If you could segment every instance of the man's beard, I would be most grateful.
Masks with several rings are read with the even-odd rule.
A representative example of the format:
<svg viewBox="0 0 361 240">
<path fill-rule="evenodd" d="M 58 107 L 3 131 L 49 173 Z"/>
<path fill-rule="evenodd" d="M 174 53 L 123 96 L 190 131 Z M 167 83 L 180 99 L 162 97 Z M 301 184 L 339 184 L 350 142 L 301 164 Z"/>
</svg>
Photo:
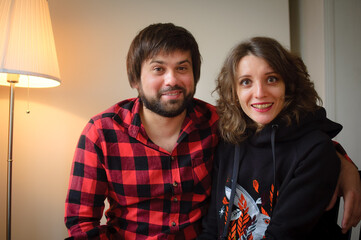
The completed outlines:
<svg viewBox="0 0 361 240">
<path fill-rule="evenodd" d="M 161 116 L 170 118 L 175 117 L 181 114 L 187 107 L 191 102 L 193 98 L 194 94 L 194 92 L 192 92 L 184 96 L 183 102 L 179 102 L 182 100 L 171 100 L 166 103 L 162 103 L 160 99 L 162 95 L 162 93 L 158 93 L 156 98 L 148 98 L 144 95 L 143 90 L 144 89 L 139 89 L 139 97 L 146 108 L 155 113 Z M 180 90 L 184 93 L 186 93 L 186 89 L 176 86 L 175 87 L 169 88 L 165 90 L 163 90 L 163 92 L 167 91 Z"/>
</svg>

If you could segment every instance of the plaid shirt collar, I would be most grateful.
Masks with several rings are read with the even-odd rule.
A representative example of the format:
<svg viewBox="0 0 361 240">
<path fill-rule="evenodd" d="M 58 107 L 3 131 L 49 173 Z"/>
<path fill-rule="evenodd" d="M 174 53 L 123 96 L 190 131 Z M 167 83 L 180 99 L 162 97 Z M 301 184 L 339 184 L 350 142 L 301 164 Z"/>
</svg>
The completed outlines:
<svg viewBox="0 0 361 240">
<path fill-rule="evenodd" d="M 148 136 L 141 122 L 140 114 L 139 114 L 142 103 L 140 98 L 132 98 L 119 103 L 117 111 L 113 118 L 115 122 L 121 125 L 128 130 L 129 136 L 134 138 L 147 145 L 152 145 L 151 141 Z M 183 137 L 191 132 L 200 128 L 204 122 L 213 123 L 218 120 L 218 114 L 213 114 L 208 110 L 198 107 L 197 101 L 201 101 L 197 99 L 193 99 L 193 101 L 188 105 L 187 109 L 187 113 L 182 125 L 180 136 L 177 142 L 182 141 Z M 154 147 L 159 148 L 155 144 Z"/>
</svg>

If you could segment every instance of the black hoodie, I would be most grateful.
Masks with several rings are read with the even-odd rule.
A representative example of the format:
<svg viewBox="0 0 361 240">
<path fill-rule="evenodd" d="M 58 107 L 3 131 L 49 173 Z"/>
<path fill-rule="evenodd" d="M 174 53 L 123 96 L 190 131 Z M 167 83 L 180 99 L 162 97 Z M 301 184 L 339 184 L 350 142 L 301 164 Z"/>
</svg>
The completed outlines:
<svg viewBox="0 0 361 240">
<path fill-rule="evenodd" d="M 327 119 L 325 110 L 321 108 L 317 112 L 301 117 L 299 124 L 288 126 L 277 118 L 257 133 L 252 135 L 239 145 L 239 157 L 234 162 L 236 145 L 221 142 L 216 153 L 211 202 L 210 208 L 207 216 L 204 220 L 204 232 L 198 239 L 215 239 L 222 235 L 227 223 L 226 239 L 264 239 L 297 239 L 329 239 L 324 237 L 330 232 L 331 226 L 322 217 L 336 187 L 340 166 L 340 161 L 336 154 L 331 139 L 341 131 L 342 126 Z M 232 206 L 232 214 L 229 214 L 230 201 Z M 229 224 L 225 219 L 230 215 Z M 234 196 L 233 205 L 230 196 Z"/>
</svg>

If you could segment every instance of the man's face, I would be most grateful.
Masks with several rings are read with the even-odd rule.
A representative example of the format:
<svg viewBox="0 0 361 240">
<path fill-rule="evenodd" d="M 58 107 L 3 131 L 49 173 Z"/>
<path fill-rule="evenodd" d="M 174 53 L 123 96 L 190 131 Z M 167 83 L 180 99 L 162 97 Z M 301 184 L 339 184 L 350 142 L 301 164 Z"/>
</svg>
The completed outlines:
<svg viewBox="0 0 361 240">
<path fill-rule="evenodd" d="M 141 68 L 141 79 L 140 83 L 135 85 L 141 99 L 145 107 L 155 113 L 165 117 L 174 117 L 179 115 L 184 112 L 188 104 L 193 98 L 195 90 L 191 55 L 189 51 L 182 51 L 178 50 L 170 53 L 161 52 L 153 57 L 144 61 Z"/>
</svg>

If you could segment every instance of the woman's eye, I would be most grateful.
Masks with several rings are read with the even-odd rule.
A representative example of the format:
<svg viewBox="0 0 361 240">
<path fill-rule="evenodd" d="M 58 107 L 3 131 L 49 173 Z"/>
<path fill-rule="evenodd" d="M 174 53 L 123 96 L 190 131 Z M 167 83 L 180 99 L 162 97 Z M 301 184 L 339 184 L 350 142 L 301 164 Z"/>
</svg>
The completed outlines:
<svg viewBox="0 0 361 240">
<path fill-rule="evenodd" d="M 269 76 L 271 77 L 267 77 L 269 78 L 267 79 L 269 83 L 274 83 L 278 81 L 278 78 L 274 76 Z"/>
<path fill-rule="evenodd" d="M 250 84 L 250 80 L 248 79 L 244 79 L 240 81 L 240 85 L 245 86 L 249 85 Z"/>
</svg>

